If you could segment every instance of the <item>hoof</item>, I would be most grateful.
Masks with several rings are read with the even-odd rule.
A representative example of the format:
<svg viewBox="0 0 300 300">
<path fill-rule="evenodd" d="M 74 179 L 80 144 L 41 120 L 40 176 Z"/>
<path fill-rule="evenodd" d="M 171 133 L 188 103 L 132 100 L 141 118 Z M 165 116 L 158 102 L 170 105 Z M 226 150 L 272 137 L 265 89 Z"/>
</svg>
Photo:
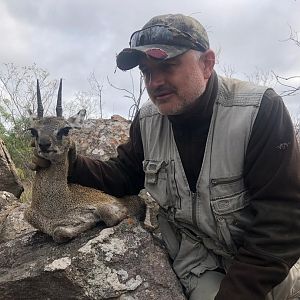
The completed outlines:
<svg viewBox="0 0 300 300">
<path fill-rule="evenodd" d="M 67 242 L 73 238 L 75 237 L 74 233 L 71 228 L 65 227 L 57 227 L 54 231 L 52 236 L 54 241 L 58 243 L 63 243 Z"/>
<path fill-rule="evenodd" d="M 97 213 L 101 221 L 102 221 L 107 225 L 105 226 L 111 227 L 116 225 L 126 218 L 128 214 L 128 212 L 126 208 L 115 204 L 111 204 L 107 205 L 103 205 L 97 209 Z"/>
</svg>

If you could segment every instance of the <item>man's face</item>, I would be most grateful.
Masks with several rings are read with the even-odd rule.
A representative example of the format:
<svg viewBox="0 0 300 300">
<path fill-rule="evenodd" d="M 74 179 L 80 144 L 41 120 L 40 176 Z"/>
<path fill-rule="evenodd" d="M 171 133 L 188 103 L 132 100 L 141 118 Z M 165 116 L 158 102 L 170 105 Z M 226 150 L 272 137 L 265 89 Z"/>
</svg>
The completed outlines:
<svg viewBox="0 0 300 300">
<path fill-rule="evenodd" d="M 159 112 L 163 115 L 177 115 L 182 113 L 189 109 L 198 98 L 204 93 L 207 83 L 212 71 L 213 65 L 209 67 L 206 61 L 207 60 L 206 53 L 202 54 L 199 52 L 193 50 L 189 50 L 183 54 L 174 58 L 162 62 L 149 58 L 142 58 L 139 66 L 144 76 L 145 83 L 149 96 L 152 101 L 158 108 Z"/>
</svg>

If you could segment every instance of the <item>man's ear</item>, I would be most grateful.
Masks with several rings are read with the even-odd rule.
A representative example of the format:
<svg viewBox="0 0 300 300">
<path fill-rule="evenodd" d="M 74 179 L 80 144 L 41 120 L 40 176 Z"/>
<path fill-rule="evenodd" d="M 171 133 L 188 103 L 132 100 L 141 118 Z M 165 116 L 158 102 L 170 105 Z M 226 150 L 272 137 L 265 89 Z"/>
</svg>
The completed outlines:
<svg viewBox="0 0 300 300">
<path fill-rule="evenodd" d="M 204 53 L 202 54 L 201 59 L 203 60 L 204 66 L 204 73 L 203 71 L 204 77 L 205 79 L 209 79 L 212 73 L 215 63 L 215 53 L 210 49 Z"/>
</svg>

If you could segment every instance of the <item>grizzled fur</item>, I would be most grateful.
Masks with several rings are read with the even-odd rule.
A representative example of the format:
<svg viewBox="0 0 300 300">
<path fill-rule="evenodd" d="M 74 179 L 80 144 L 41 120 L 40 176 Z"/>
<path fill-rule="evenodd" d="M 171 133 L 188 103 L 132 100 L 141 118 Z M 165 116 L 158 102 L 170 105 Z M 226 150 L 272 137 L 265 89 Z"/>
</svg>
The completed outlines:
<svg viewBox="0 0 300 300">
<path fill-rule="evenodd" d="M 130 196 L 122 198 L 117 198 L 104 193 L 98 190 L 74 184 L 68 184 L 67 179 L 69 164 L 69 150 L 76 151 L 74 144 L 68 134 L 71 128 L 79 128 L 85 115 L 85 111 L 81 110 L 76 116 L 66 120 L 62 117 L 46 117 L 33 120 L 32 125 L 30 129 L 34 140 L 36 155 L 51 162 L 48 168 L 40 168 L 36 165 L 31 167 L 36 170 L 36 174 L 32 191 L 32 200 L 31 205 L 25 213 L 25 217 L 28 222 L 36 228 L 47 234 L 51 235 L 56 242 L 64 242 L 95 226 L 99 222 L 103 222 L 108 226 L 114 226 L 124 219 L 129 216 L 134 216 L 141 220 L 145 218 L 145 203 L 137 196 Z"/>
</svg>

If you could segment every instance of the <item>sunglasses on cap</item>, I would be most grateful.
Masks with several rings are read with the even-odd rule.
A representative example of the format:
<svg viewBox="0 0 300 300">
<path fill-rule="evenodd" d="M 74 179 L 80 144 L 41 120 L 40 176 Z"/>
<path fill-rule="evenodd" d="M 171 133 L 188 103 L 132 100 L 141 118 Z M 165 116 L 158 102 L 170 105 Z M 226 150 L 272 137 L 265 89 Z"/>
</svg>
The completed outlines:
<svg viewBox="0 0 300 300">
<path fill-rule="evenodd" d="M 207 50 L 201 43 L 196 40 L 193 36 L 186 32 L 178 30 L 179 29 L 166 25 L 153 25 L 137 31 L 131 35 L 129 44 L 131 48 L 139 47 L 140 46 L 158 44 L 179 46 L 188 47 L 196 50 L 203 51 Z"/>
</svg>

